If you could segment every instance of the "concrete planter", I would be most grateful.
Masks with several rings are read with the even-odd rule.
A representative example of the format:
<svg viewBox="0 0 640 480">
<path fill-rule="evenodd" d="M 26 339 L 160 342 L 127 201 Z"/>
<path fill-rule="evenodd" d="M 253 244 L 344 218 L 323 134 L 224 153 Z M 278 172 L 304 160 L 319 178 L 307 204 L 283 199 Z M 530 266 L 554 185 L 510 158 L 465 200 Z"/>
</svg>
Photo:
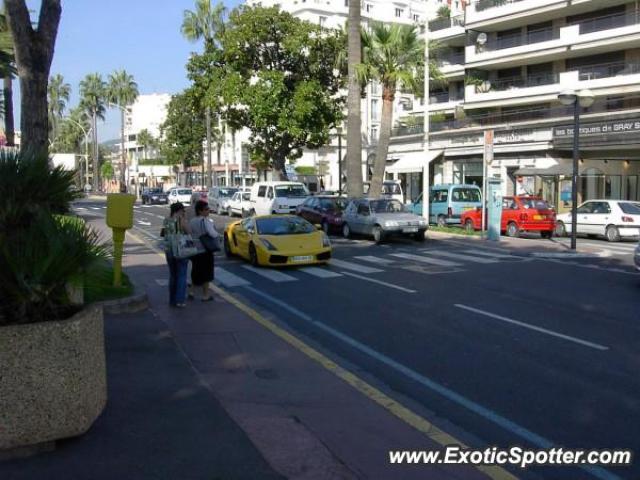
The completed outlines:
<svg viewBox="0 0 640 480">
<path fill-rule="evenodd" d="M 91 306 L 66 320 L 0 327 L 0 449 L 12 449 L 79 435 L 87 431 L 104 409 L 107 397 L 103 315 L 101 307 Z"/>
</svg>

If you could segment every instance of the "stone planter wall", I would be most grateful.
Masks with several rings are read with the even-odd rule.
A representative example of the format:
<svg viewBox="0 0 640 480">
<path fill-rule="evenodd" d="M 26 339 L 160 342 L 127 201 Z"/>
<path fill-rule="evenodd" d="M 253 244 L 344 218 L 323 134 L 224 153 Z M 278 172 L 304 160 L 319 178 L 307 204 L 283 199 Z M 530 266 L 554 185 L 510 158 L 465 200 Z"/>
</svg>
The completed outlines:
<svg viewBox="0 0 640 480">
<path fill-rule="evenodd" d="M 0 449 L 10 449 L 79 435 L 87 431 L 104 409 L 107 397 L 103 315 L 101 307 L 91 306 L 67 320 L 0 327 Z"/>
</svg>

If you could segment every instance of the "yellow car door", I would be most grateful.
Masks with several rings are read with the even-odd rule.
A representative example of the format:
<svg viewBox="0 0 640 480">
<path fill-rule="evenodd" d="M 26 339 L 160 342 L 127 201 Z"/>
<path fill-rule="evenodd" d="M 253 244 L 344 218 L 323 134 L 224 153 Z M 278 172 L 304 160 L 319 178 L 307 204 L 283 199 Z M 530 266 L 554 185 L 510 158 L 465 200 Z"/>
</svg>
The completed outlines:
<svg viewBox="0 0 640 480">
<path fill-rule="evenodd" d="M 235 244 L 237 251 L 242 257 L 249 258 L 248 250 L 251 239 L 251 234 L 255 229 L 255 223 L 253 218 L 247 218 L 238 225 L 234 230 L 233 234 L 234 238 L 233 240 Z"/>
</svg>

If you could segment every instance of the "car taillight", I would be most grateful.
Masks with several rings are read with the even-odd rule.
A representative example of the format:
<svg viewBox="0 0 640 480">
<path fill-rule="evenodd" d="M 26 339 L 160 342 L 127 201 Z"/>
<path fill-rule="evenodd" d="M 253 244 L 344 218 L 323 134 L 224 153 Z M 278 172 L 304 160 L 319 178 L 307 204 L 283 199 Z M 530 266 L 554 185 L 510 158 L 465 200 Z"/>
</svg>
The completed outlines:
<svg viewBox="0 0 640 480">
<path fill-rule="evenodd" d="M 451 207 L 448 207 L 448 217 L 451 218 L 453 216 L 452 209 Z"/>
<path fill-rule="evenodd" d="M 629 222 L 633 223 L 635 218 L 627 216 L 622 216 L 622 221 L 625 222 Z"/>
</svg>

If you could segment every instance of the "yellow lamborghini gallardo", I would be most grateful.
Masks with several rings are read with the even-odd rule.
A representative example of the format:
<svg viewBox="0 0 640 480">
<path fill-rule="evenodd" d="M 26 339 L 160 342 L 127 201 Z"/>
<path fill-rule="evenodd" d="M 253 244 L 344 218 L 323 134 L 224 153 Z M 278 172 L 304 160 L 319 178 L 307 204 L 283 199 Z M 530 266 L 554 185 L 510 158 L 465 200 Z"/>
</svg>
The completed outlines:
<svg viewBox="0 0 640 480">
<path fill-rule="evenodd" d="M 224 232 L 224 250 L 227 257 L 237 255 L 250 261 L 253 266 L 284 266 L 318 264 L 326 264 L 330 260 L 332 249 L 328 236 L 303 218 L 291 215 L 269 215 L 265 216 L 250 217 L 227 225 Z"/>
</svg>

